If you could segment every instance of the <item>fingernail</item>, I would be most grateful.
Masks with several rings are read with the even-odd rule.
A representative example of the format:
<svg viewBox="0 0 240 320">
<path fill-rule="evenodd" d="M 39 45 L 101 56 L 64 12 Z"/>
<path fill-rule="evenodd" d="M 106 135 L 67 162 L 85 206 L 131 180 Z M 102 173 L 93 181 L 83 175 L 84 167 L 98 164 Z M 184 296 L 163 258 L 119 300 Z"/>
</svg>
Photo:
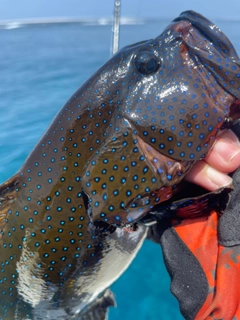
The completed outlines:
<svg viewBox="0 0 240 320">
<path fill-rule="evenodd" d="M 232 183 L 232 178 L 229 176 L 221 172 L 220 172 L 209 166 L 208 166 L 206 170 L 206 173 L 208 177 L 211 181 L 211 183 L 215 185 L 216 188 L 220 188 L 221 187 L 226 186 Z"/>
<path fill-rule="evenodd" d="M 233 158 L 239 155 L 240 153 L 240 144 L 238 139 L 234 133 L 230 130 L 228 130 L 228 132 L 224 134 L 224 139 L 219 138 L 219 139 L 216 144 L 215 149 L 221 156 L 226 162 L 231 162 Z"/>
</svg>

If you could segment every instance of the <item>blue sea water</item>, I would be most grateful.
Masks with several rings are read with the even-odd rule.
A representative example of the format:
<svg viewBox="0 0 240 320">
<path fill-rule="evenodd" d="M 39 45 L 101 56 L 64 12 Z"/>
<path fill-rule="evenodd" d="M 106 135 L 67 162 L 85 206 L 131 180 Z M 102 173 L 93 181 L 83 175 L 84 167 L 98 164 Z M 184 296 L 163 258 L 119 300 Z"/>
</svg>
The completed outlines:
<svg viewBox="0 0 240 320">
<path fill-rule="evenodd" d="M 81 84 L 98 68 L 110 58 L 111 26 L 86 26 L 75 23 L 70 24 L 51 24 L 30 26 L 11 29 L 0 29 L 0 169 L 0 184 L 16 172 L 60 108 Z M 112 287 L 113 292 L 115 293 L 118 307 L 110 311 L 109 320 L 131 319 L 146 320 L 154 320 L 183 319 L 179 311 L 178 303 L 170 293 L 170 280 L 165 268 L 160 247 L 147 241 L 130 267 L 125 273 Z M 169 21 L 161 21 L 140 25 L 124 25 L 121 29 L 121 46 L 145 39 L 152 38 L 160 34 Z M 240 22 L 220 21 L 217 23 L 229 37 L 240 53 L 239 37 L 240 29 Z"/>
</svg>

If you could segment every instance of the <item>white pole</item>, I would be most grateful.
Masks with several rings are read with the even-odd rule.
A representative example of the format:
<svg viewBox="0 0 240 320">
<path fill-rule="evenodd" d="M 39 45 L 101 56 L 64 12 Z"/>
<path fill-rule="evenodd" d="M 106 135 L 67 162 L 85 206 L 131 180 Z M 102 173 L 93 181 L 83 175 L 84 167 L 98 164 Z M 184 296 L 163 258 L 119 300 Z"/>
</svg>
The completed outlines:
<svg viewBox="0 0 240 320">
<path fill-rule="evenodd" d="M 113 31 L 113 37 L 112 50 L 112 54 L 114 54 L 118 51 L 119 47 L 119 34 L 120 18 L 121 0 L 115 0 L 114 7 L 114 14 Z"/>
</svg>

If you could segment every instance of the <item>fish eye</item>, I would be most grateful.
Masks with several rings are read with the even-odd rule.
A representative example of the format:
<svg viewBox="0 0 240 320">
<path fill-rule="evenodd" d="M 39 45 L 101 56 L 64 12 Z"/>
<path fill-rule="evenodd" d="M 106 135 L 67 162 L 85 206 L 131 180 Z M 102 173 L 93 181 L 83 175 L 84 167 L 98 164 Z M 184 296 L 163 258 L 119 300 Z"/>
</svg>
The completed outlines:
<svg viewBox="0 0 240 320">
<path fill-rule="evenodd" d="M 155 73 L 159 69 L 161 65 L 161 61 L 152 53 L 147 51 L 142 51 L 135 55 L 133 61 L 135 67 L 140 74 L 145 75 L 149 75 Z"/>
</svg>

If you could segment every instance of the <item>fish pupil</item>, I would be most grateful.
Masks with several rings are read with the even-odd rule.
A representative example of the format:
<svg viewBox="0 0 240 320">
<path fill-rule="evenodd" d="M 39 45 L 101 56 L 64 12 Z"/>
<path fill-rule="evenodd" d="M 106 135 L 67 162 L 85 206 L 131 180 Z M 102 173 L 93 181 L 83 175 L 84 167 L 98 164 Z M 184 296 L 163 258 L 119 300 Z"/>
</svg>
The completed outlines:
<svg viewBox="0 0 240 320">
<path fill-rule="evenodd" d="M 149 75 L 155 73 L 160 67 L 160 61 L 153 53 L 145 51 L 138 53 L 134 58 L 134 63 L 135 67 L 140 74 L 145 75 Z"/>
<path fill-rule="evenodd" d="M 152 58 L 147 62 L 146 67 L 147 70 L 149 70 L 147 71 L 151 73 L 155 71 L 156 68 L 158 63 L 157 63 L 156 59 Z"/>
</svg>

